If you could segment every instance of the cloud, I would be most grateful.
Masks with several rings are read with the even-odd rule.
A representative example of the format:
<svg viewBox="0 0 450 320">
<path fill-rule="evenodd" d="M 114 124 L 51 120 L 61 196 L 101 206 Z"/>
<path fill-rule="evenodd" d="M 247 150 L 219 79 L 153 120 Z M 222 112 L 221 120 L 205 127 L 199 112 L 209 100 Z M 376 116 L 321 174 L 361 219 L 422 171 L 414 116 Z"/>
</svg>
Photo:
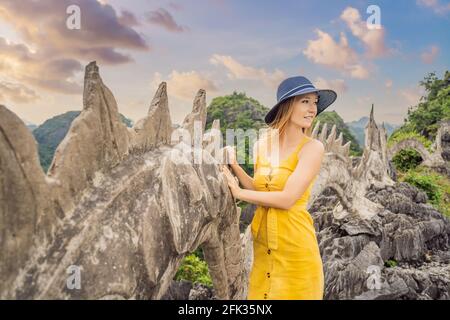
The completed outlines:
<svg viewBox="0 0 450 320">
<path fill-rule="evenodd" d="M 431 9 L 436 13 L 440 15 L 443 15 L 449 12 L 450 12 L 450 3 L 445 4 L 441 4 L 439 0 L 417 0 L 416 2 L 419 6 L 426 7 L 430 8 Z"/>
<path fill-rule="evenodd" d="M 177 24 L 177 23 L 173 17 L 168 11 L 163 8 L 159 8 L 158 10 L 152 11 L 146 13 L 146 19 L 151 23 L 161 26 L 169 31 L 174 32 L 183 32 L 189 29 L 187 27 L 183 27 Z"/>
<path fill-rule="evenodd" d="M 83 70 L 83 64 L 91 60 L 96 60 L 101 63 L 113 65 L 127 63 L 133 60 L 129 55 L 118 51 L 122 49 L 148 51 L 150 48 L 143 38 L 134 29 L 126 25 L 133 24 L 129 13 L 125 12 L 119 17 L 111 5 L 93 0 L 57 0 L 25 1 L 4 0 L 0 1 L 0 20 L 4 20 L 13 27 L 23 42 L 19 43 L 14 43 L 0 36 L 0 68 L 2 75 L 12 82 L 20 82 L 24 85 L 41 88 L 50 91 L 67 94 L 79 94 L 83 88 L 76 81 L 77 74 Z M 68 5 L 79 5 L 81 13 L 81 29 L 72 30 L 67 28 L 66 20 L 69 16 L 66 12 Z"/>
<path fill-rule="evenodd" d="M 419 102 L 424 93 L 422 92 L 424 91 L 419 88 L 415 87 L 416 88 L 405 88 L 398 91 L 399 96 L 404 99 L 407 104 L 411 106 L 416 106 Z"/>
<path fill-rule="evenodd" d="M 335 90 L 338 94 L 342 94 L 348 90 L 348 88 L 344 80 L 343 79 L 327 80 L 320 77 L 318 77 L 314 83 L 316 88 L 323 89 L 330 89 Z"/>
<path fill-rule="evenodd" d="M 365 96 L 363 97 L 357 97 L 356 102 L 359 107 L 365 108 L 369 106 L 373 103 L 374 100 L 372 96 Z"/>
<path fill-rule="evenodd" d="M 271 73 L 262 68 L 258 69 L 250 66 L 246 66 L 242 64 L 230 56 L 227 56 L 215 54 L 209 60 L 211 64 L 216 65 L 221 65 L 225 67 L 228 71 L 228 76 L 230 79 L 249 80 L 261 80 L 269 87 L 278 86 L 281 81 L 286 78 L 284 72 L 278 69 Z"/>
<path fill-rule="evenodd" d="M 172 2 L 171 1 L 168 5 L 168 6 L 177 11 L 180 11 L 184 9 L 184 8 L 181 4 Z"/>
<path fill-rule="evenodd" d="M 308 41 L 307 47 L 302 53 L 311 61 L 317 64 L 323 65 L 340 71 L 347 75 L 351 76 L 352 78 L 365 79 L 369 77 L 369 72 L 367 68 L 362 65 L 357 54 L 353 49 L 349 47 L 347 38 L 343 32 L 341 32 L 339 44 L 329 35 L 329 34 L 318 29 L 314 30 L 318 34 L 318 39 Z"/>
<path fill-rule="evenodd" d="M 340 17 L 346 24 L 351 31 L 353 35 L 361 41 L 362 41 L 366 49 L 366 54 L 368 58 L 376 58 L 381 57 L 387 55 L 388 51 L 385 44 L 385 30 L 381 25 L 381 29 L 369 29 L 367 26 L 367 22 L 362 20 L 359 11 L 356 9 L 351 7 L 347 7 L 342 13 Z"/>
<path fill-rule="evenodd" d="M 350 66 L 350 75 L 352 78 L 361 79 L 367 79 L 369 76 L 369 72 L 367 68 L 360 64 L 357 64 L 353 66 Z"/>
<path fill-rule="evenodd" d="M 424 63 L 429 64 L 433 63 L 435 59 L 438 55 L 440 50 L 437 46 L 434 45 L 429 48 L 429 51 L 426 51 L 421 54 L 421 58 Z"/>
<path fill-rule="evenodd" d="M 0 82 L 0 104 L 6 104 L 6 101 L 10 101 L 16 103 L 28 103 L 33 102 L 39 99 L 39 96 L 31 89 L 25 86 L 20 84 L 16 84 L 3 81 L 4 82 Z"/>
<path fill-rule="evenodd" d="M 387 89 L 391 89 L 393 85 L 393 81 L 391 79 L 387 79 L 385 82 L 385 86 Z"/>
<path fill-rule="evenodd" d="M 10 0 L 3 0 L 0 4 L 0 18 L 10 22 L 21 34 L 27 44 L 31 44 L 39 50 L 54 54 L 64 54 L 73 58 L 84 59 L 82 49 L 93 48 L 101 48 L 141 50 L 148 50 L 149 48 L 144 39 L 133 29 L 122 24 L 113 7 L 108 4 L 102 4 L 94 0 L 49 0 L 26 2 Z M 64 13 L 69 5 L 79 5 L 81 12 L 81 29 L 70 30 L 66 26 L 66 19 L 70 16 Z M 101 54 L 97 59 L 102 60 Z"/>
<path fill-rule="evenodd" d="M 218 89 L 213 81 L 209 79 L 205 76 L 196 71 L 185 72 L 181 72 L 173 70 L 166 80 L 163 80 L 161 74 L 157 72 L 154 75 L 151 84 L 152 89 L 155 91 L 158 86 L 162 81 L 166 81 L 167 85 L 168 94 L 173 95 L 179 99 L 188 101 L 192 102 L 195 96 L 199 89 L 203 89 L 207 92 L 217 92 Z"/>
<path fill-rule="evenodd" d="M 12 43 L 4 38 L 0 37 L 0 69 L 3 75 L 9 78 L 27 85 L 38 87 L 45 90 L 69 94 L 79 94 L 82 90 L 81 86 L 73 81 L 76 73 L 82 71 L 82 65 L 78 60 L 61 58 L 52 59 L 51 57 L 42 56 L 38 53 L 33 53 L 28 47 L 23 44 Z"/>
<path fill-rule="evenodd" d="M 87 60 L 97 60 L 101 56 L 101 62 L 105 64 L 112 64 L 110 65 L 118 64 L 122 64 L 134 61 L 134 60 L 131 56 L 117 52 L 114 48 L 108 47 L 93 47 L 91 48 L 77 48 L 73 51 L 83 56 Z"/>
<path fill-rule="evenodd" d="M 123 10 L 122 9 L 121 14 L 118 20 L 123 26 L 132 27 L 139 26 L 140 24 L 135 15 L 131 12 L 127 10 Z"/>
</svg>

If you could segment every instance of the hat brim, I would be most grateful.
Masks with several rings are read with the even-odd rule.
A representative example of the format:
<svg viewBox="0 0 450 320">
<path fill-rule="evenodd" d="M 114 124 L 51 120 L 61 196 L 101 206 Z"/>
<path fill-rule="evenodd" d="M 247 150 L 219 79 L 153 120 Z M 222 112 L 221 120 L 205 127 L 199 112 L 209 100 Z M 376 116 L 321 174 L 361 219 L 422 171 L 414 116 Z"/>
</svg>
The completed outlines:
<svg viewBox="0 0 450 320">
<path fill-rule="evenodd" d="M 277 113 L 280 105 L 286 100 L 292 97 L 309 93 L 317 92 L 319 99 L 317 107 L 317 115 L 323 111 L 328 107 L 335 101 L 337 97 L 337 93 L 335 91 L 328 89 L 321 89 L 309 88 L 309 89 L 298 91 L 300 92 L 295 92 L 285 97 L 272 107 L 270 111 L 266 114 L 265 119 L 266 124 L 270 124 L 274 120 Z"/>
</svg>

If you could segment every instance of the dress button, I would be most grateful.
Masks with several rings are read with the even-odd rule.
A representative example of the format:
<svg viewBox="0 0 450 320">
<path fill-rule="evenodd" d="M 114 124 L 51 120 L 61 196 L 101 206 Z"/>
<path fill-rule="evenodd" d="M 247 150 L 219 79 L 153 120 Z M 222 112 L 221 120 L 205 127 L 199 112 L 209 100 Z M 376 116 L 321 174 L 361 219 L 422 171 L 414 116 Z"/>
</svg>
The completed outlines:
<svg viewBox="0 0 450 320">
<path fill-rule="evenodd" d="M 266 183 L 265 185 L 266 189 L 268 187 L 268 183 Z"/>
<path fill-rule="evenodd" d="M 270 278 L 270 273 L 267 273 L 267 277 Z"/>
<path fill-rule="evenodd" d="M 264 293 L 264 299 L 267 299 L 267 293 Z"/>
<path fill-rule="evenodd" d="M 271 249 L 268 249 L 267 253 L 270 254 L 271 253 Z"/>
</svg>

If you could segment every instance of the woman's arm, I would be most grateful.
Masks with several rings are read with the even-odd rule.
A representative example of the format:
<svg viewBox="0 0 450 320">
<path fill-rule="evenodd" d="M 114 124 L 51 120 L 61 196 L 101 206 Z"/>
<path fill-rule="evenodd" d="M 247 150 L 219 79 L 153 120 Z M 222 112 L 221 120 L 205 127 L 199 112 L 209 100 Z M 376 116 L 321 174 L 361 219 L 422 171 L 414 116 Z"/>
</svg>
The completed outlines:
<svg viewBox="0 0 450 320">
<path fill-rule="evenodd" d="M 230 165 L 234 173 L 237 177 L 244 188 L 250 190 L 255 190 L 253 184 L 253 178 L 249 176 L 241 166 L 237 163 L 236 158 L 236 154 L 234 153 L 234 155 L 232 155 L 232 159 L 234 159 Z M 256 141 L 253 147 L 253 152 L 254 170 L 256 170 L 256 146 L 257 142 Z M 233 150 L 235 153 L 234 148 Z"/>
<path fill-rule="evenodd" d="M 254 190 L 253 183 L 253 178 L 250 177 L 245 171 L 238 163 L 237 163 L 230 165 L 233 170 L 234 173 L 238 178 L 242 186 L 246 189 L 250 190 Z"/>
<path fill-rule="evenodd" d="M 300 151 L 298 163 L 293 173 L 288 178 L 284 187 L 283 191 L 261 191 L 247 190 L 230 186 L 231 189 L 235 197 L 244 201 L 263 206 L 273 207 L 287 210 L 301 197 L 308 187 L 315 176 L 319 173 L 324 153 L 324 147 L 321 141 L 313 140 L 305 145 Z"/>
</svg>

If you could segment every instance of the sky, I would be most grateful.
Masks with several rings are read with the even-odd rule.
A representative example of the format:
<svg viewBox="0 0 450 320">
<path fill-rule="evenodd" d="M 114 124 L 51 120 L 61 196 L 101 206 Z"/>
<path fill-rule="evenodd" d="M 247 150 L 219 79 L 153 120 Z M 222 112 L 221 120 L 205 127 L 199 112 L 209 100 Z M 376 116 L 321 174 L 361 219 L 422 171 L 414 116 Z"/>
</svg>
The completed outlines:
<svg viewBox="0 0 450 320">
<path fill-rule="evenodd" d="M 29 123 L 40 124 L 53 116 L 72 110 L 81 110 L 84 68 L 90 61 L 96 60 L 103 80 L 115 96 L 121 113 L 135 121 L 145 116 L 156 89 L 163 80 L 167 85 L 172 123 L 180 123 L 191 110 L 195 95 L 200 88 L 206 90 L 207 104 L 215 97 L 243 91 L 269 108 L 275 104 L 277 87 L 287 77 L 301 75 L 310 79 L 317 88 L 332 89 L 338 93 L 337 101 L 326 111 L 336 110 L 347 123 L 368 115 L 373 102 L 376 122 L 402 123 L 409 107 L 417 104 L 424 93 L 418 83 L 430 72 L 435 72 L 439 78 L 450 68 L 450 1 L 440 0 L 356 1 L 296 0 L 107 0 L 0 0 L 0 102 Z M 79 7 L 79 29 L 66 27 L 78 17 L 69 8 L 72 4 Z"/>
</svg>

